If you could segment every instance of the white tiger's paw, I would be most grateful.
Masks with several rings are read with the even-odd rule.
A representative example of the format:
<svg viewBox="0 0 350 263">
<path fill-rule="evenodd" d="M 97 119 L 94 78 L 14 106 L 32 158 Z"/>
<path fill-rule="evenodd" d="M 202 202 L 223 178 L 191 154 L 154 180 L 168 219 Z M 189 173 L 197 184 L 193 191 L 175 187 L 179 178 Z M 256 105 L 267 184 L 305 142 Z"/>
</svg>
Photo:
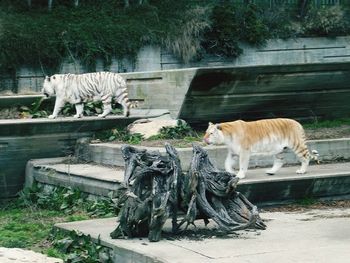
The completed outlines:
<svg viewBox="0 0 350 263">
<path fill-rule="evenodd" d="M 103 114 L 99 114 L 98 117 L 101 118 L 105 118 L 107 116 Z"/>
<path fill-rule="evenodd" d="M 305 174 L 306 172 L 307 171 L 303 169 L 299 169 L 295 172 L 298 174 Z"/>
<path fill-rule="evenodd" d="M 77 118 L 81 118 L 83 116 L 80 114 L 76 114 L 72 117 Z"/>
<path fill-rule="evenodd" d="M 57 117 L 54 115 L 49 115 L 48 118 L 51 119 L 55 119 Z"/>
<path fill-rule="evenodd" d="M 237 177 L 241 179 L 245 178 L 245 173 L 241 171 L 240 170 L 237 174 Z"/>
</svg>

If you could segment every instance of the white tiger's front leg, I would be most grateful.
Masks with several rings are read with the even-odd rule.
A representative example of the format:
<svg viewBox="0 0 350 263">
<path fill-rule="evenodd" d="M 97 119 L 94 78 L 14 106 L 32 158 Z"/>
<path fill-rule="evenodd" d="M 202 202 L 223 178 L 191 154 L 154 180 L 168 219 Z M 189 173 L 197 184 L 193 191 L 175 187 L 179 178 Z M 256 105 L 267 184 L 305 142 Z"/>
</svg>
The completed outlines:
<svg viewBox="0 0 350 263">
<path fill-rule="evenodd" d="M 106 117 L 112 110 L 111 101 L 107 101 L 109 102 L 103 102 L 103 109 L 104 109 L 102 114 L 100 114 L 97 116 L 103 118 Z"/>
<path fill-rule="evenodd" d="M 77 103 L 79 104 L 75 104 L 76 111 L 76 115 L 75 113 L 74 118 L 79 118 L 83 117 L 84 104 L 82 103 Z"/>
<path fill-rule="evenodd" d="M 53 119 L 57 117 L 59 113 L 63 106 L 64 106 L 65 102 L 64 100 L 59 98 L 60 97 L 56 97 L 54 109 L 53 114 L 48 116 L 48 118 Z"/>
<path fill-rule="evenodd" d="M 227 172 L 235 174 L 234 167 L 236 163 L 236 161 L 235 157 L 238 157 L 236 156 L 230 151 L 229 151 L 225 161 L 225 169 Z"/>
<path fill-rule="evenodd" d="M 239 172 L 237 173 L 237 177 L 241 179 L 244 178 L 245 178 L 246 173 L 248 169 L 250 156 L 250 152 L 248 151 L 241 151 L 239 155 Z"/>
</svg>

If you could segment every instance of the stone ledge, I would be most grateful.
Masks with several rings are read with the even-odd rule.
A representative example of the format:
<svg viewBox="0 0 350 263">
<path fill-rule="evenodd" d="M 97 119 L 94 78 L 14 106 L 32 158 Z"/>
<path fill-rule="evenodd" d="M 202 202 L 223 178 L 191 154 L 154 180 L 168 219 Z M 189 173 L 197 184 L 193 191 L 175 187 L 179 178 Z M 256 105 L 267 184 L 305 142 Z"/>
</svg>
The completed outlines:
<svg viewBox="0 0 350 263">
<path fill-rule="evenodd" d="M 311 140 L 307 142 L 310 150 L 316 149 L 319 153 L 319 157 L 320 161 L 330 162 L 342 159 L 350 159 L 350 138 L 340 138 L 342 139 L 318 140 Z M 94 143 L 87 146 L 88 156 L 88 161 L 92 161 L 99 164 L 108 165 L 124 166 L 124 160 L 121 153 L 122 144 L 106 143 Z M 220 169 L 224 169 L 224 163 L 227 153 L 226 146 L 208 146 L 204 147 L 207 151 L 212 162 Z M 177 148 L 182 166 L 183 170 L 188 170 L 192 155 L 192 147 L 188 148 Z M 250 159 L 250 168 L 272 166 L 273 158 L 270 156 L 257 156 Z M 285 160 L 287 165 L 294 165 L 299 163 L 299 162 L 293 152 L 287 151 L 285 154 Z M 148 147 L 136 146 L 134 147 L 150 150 L 158 151 L 161 153 L 165 153 L 165 147 Z"/>
</svg>

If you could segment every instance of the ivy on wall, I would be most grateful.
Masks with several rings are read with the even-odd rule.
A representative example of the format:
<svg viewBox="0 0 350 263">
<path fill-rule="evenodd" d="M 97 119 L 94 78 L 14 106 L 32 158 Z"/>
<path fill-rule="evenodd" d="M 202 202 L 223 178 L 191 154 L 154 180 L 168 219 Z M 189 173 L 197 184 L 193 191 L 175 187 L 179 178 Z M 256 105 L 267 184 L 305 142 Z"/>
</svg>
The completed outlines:
<svg viewBox="0 0 350 263">
<path fill-rule="evenodd" d="M 234 57 L 240 55 L 242 51 L 239 46 L 240 40 L 256 45 L 263 45 L 268 39 L 279 37 L 344 35 L 349 33 L 349 22 L 347 8 L 342 6 L 309 8 L 302 18 L 299 12 L 287 5 L 279 5 L 272 8 L 267 5 L 245 4 L 237 4 L 237 1 L 223 0 L 205 0 L 201 1 L 191 0 L 149 0 L 140 5 L 135 1 L 130 1 L 130 6 L 126 9 L 123 1 L 117 0 L 95 1 L 88 0 L 80 1 L 79 6 L 74 6 L 72 1 L 57 1 L 51 10 L 47 10 L 47 1 L 32 1 L 31 9 L 26 5 L 26 1 L 14 0 L 3 0 L 0 4 L 0 69 L 14 69 L 24 64 L 46 68 L 55 68 L 66 58 L 82 61 L 84 65 L 93 70 L 97 59 L 101 59 L 107 67 L 111 61 L 112 57 L 125 57 L 134 58 L 138 51 L 143 45 L 152 44 L 160 45 L 172 52 L 185 62 L 196 59 L 200 59 L 202 55 L 208 53 L 220 56 Z"/>
</svg>

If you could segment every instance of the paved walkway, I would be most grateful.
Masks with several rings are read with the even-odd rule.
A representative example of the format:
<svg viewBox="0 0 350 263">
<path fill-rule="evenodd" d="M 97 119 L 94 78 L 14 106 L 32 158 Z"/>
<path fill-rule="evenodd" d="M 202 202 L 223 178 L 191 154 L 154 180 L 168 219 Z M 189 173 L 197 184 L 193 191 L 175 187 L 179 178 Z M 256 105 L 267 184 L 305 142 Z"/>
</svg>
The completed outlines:
<svg viewBox="0 0 350 263">
<path fill-rule="evenodd" d="M 261 263 L 277 262 L 281 263 L 298 262 L 308 263 L 312 262 L 323 263 L 330 263 L 349 262 L 350 254 L 350 209 L 333 209 L 329 210 L 312 210 L 305 212 L 289 213 L 283 212 L 261 213 L 262 218 L 266 221 L 268 228 L 263 231 L 241 231 L 229 238 L 210 237 L 199 240 L 184 238 L 177 240 L 168 240 L 164 239 L 159 242 L 153 243 L 149 242 L 147 238 L 127 240 L 112 240 L 108 235 L 116 227 L 116 218 L 83 221 L 70 223 L 58 224 L 59 227 L 70 230 L 77 229 L 96 238 L 100 235 L 103 244 L 115 249 L 115 262 L 135 262 L 140 263 L 144 262 L 199 263 L 238 263 L 242 262 Z M 199 222 L 198 227 L 204 228 Z"/>
<path fill-rule="evenodd" d="M 0 247 L 0 262 L 3 263 L 18 263 L 22 262 L 33 263 L 63 263 L 63 260 L 54 258 L 48 257 L 42 254 L 33 252 L 34 251 L 25 250 L 17 248 L 6 248 Z"/>
</svg>

